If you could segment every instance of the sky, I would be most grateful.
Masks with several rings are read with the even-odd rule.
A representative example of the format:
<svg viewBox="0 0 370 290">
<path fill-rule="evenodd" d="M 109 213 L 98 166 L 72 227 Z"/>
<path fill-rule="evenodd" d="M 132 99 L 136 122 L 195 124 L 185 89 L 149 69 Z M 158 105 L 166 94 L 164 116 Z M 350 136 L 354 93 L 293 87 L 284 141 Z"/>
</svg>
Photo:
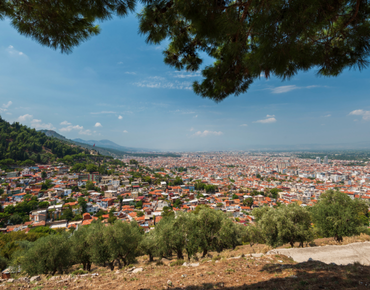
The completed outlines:
<svg viewBox="0 0 370 290">
<path fill-rule="evenodd" d="M 263 78 L 255 81 L 247 92 L 236 97 L 231 96 L 219 103 L 200 97 L 193 92 L 191 86 L 193 80 L 202 80 L 201 73 L 179 72 L 164 64 L 162 52 L 166 44 L 156 45 L 146 44 L 144 35 L 138 35 L 138 19 L 132 14 L 125 18 L 117 18 L 101 23 L 101 33 L 75 48 L 72 53 L 67 55 L 43 46 L 31 39 L 20 35 L 6 20 L 0 22 L 0 116 L 11 123 L 17 121 L 33 128 L 53 130 L 70 139 L 79 138 L 87 140 L 108 139 L 123 146 L 169 151 L 247 150 L 279 145 L 330 144 L 370 142 L 369 126 L 370 122 L 370 69 L 362 71 L 345 71 L 338 77 L 333 78 L 317 77 L 315 70 L 299 74 L 289 81 L 282 81 L 273 77 L 267 80 Z M 211 59 L 206 58 L 203 65 L 210 64 Z"/>
</svg>

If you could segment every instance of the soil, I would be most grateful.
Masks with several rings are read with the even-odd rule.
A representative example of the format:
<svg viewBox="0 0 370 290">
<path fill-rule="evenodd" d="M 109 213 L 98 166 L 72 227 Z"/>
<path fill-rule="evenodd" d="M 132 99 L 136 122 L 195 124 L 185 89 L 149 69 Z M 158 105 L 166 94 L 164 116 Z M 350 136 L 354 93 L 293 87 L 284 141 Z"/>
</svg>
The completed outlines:
<svg viewBox="0 0 370 290">
<path fill-rule="evenodd" d="M 236 289 L 310 289 L 314 290 L 319 289 L 370 289 L 370 267 L 358 263 L 342 266 L 327 264 L 317 261 L 298 263 L 283 255 L 266 255 L 253 253 L 266 253 L 270 248 L 264 245 L 256 245 L 252 247 L 248 246 L 241 246 L 234 250 L 228 250 L 221 253 L 212 253 L 206 258 L 191 262 L 200 264 L 195 267 L 175 266 L 165 265 L 156 261 L 150 263 L 146 256 L 138 258 L 138 262 L 133 265 L 136 269 L 142 267 L 144 271 L 136 273 L 129 272 L 127 268 L 110 270 L 105 267 L 100 267 L 93 265 L 91 273 L 95 275 L 79 276 L 69 275 L 49 277 L 41 275 L 41 281 L 28 283 L 23 283 L 17 280 L 12 283 L 2 283 L 3 289 L 21 289 L 25 288 L 36 289 L 162 289 Z M 351 241 L 368 240 L 363 236 Z M 324 240 L 314 242 L 320 245 L 326 244 Z"/>
</svg>

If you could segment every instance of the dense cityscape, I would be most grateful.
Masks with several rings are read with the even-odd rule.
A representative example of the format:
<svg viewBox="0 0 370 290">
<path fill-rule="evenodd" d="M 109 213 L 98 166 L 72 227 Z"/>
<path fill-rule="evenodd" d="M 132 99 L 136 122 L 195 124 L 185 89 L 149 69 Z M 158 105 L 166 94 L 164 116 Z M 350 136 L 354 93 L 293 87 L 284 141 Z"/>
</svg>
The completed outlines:
<svg viewBox="0 0 370 290">
<path fill-rule="evenodd" d="M 178 158 L 166 157 L 142 157 L 121 159 L 116 165 L 109 164 L 105 171 L 111 174 L 102 174 L 93 171 L 99 168 L 91 163 L 85 170 L 77 165 L 69 166 L 63 163 L 36 165 L 12 171 L 2 171 L 2 191 L 1 204 L 4 211 L 2 219 L 2 232 L 27 231 L 35 227 L 46 226 L 56 229 L 76 228 L 80 225 L 85 225 L 98 218 L 108 223 L 117 219 L 125 221 L 136 220 L 147 232 L 159 221 L 164 208 L 175 212 L 182 211 L 192 211 L 200 204 L 231 214 L 235 221 L 242 224 L 253 223 L 254 218 L 251 214 L 252 209 L 263 205 L 274 206 L 296 202 L 302 206 L 312 206 L 320 199 L 320 195 L 330 189 L 340 190 L 354 199 L 361 199 L 366 201 L 370 200 L 370 169 L 366 166 L 347 166 L 353 161 L 347 160 L 309 159 L 296 158 L 296 154 L 288 153 L 213 152 L 215 153 L 187 153 Z M 31 200 L 35 201 L 29 212 L 20 212 L 24 203 Z"/>
</svg>

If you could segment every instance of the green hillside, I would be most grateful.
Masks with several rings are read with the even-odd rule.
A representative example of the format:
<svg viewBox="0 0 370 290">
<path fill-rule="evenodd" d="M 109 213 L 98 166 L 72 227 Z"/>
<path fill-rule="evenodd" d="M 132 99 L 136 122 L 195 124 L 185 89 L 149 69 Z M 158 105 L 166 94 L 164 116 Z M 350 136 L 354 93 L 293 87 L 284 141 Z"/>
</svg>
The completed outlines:
<svg viewBox="0 0 370 290">
<path fill-rule="evenodd" d="M 23 165 L 30 165 L 34 163 L 47 163 L 66 156 L 66 155 L 89 154 L 87 149 L 67 143 L 55 138 L 46 136 L 44 133 L 37 131 L 26 126 L 22 125 L 17 122 L 11 124 L 4 120 L 0 116 L 0 165 L 10 165 L 14 164 Z"/>
<path fill-rule="evenodd" d="M 78 146 L 90 150 L 94 150 L 98 152 L 98 153 L 102 155 L 111 156 L 115 158 L 121 158 L 125 156 L 142 157 L 178 157 L 182 156 L 177 154 L 171 153 L 134 153 L 112 148 L 103 148 L 98 146 L 94 146 L 74 140 L 68 139 L 63 136 L 52 130 L 41 130 L 38 132 L 42 132 L 44 133 L 48 136 L 50 137 L 54 137 L 58 139 Z"/>
</svg>

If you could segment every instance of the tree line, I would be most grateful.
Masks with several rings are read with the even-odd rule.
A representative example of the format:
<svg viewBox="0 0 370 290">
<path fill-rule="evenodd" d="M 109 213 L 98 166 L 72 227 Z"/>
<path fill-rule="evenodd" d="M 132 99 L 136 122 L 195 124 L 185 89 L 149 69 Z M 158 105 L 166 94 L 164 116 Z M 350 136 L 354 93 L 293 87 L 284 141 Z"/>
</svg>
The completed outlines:
<svg viewBox="0 0 370 290">
<path fill-rule="evenodd" d="M 32 165 L 36 163 L 45 163 L 56 160 L 56 158 L 62 158 L 67 155 L 73 155 L 81 153 L 89 154 L 87 151 L 78 147 L 73 147 L 58 140 L 58 139 L 47 136 L 43 133 L 27 127 L 16 122 L 12 124 L 8 123 L 0 117 L 0 166 L 3 167 L 16 164 L 23 165 Z"/>
</svg>

